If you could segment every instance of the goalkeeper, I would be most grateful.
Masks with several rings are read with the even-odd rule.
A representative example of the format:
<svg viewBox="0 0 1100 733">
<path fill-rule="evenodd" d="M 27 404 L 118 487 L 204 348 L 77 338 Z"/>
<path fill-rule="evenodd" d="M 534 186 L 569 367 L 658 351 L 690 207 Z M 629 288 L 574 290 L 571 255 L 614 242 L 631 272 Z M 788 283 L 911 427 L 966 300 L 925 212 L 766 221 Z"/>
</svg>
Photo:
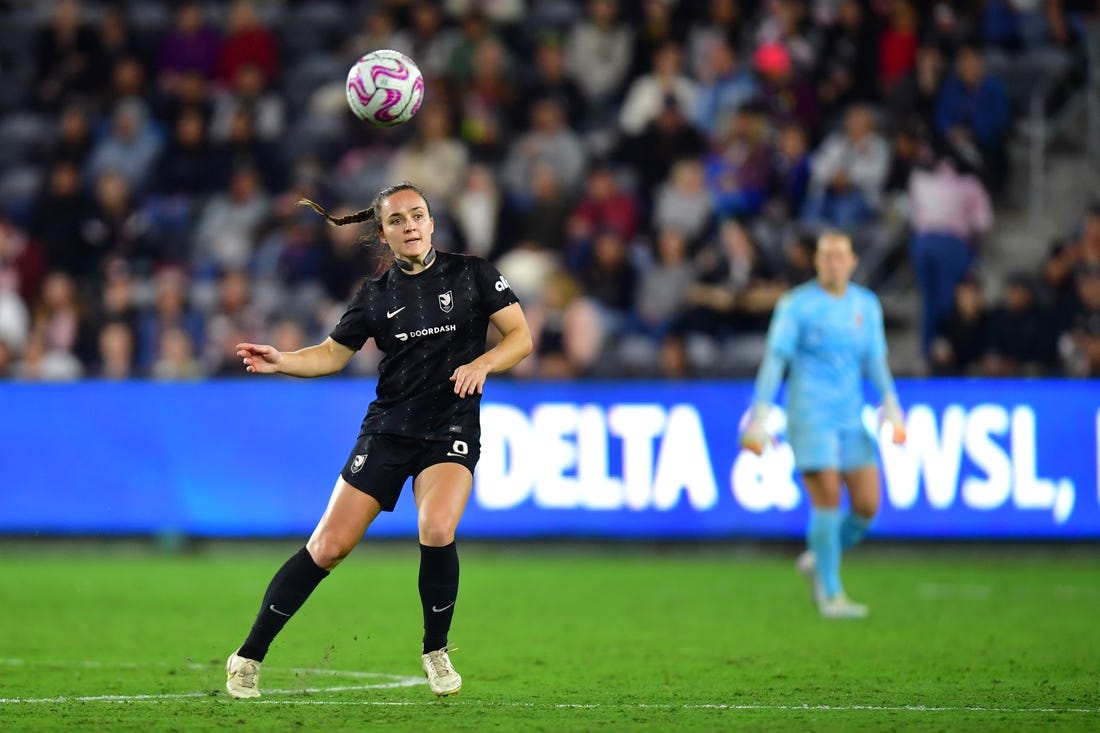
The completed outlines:
<svg viewBox="0 0 1100 733">
<path fill-rule="evenodd" d="M 780 301 L 770 323 L 766 355 L 757 374 L 751 418 L 740 439 L 743 448 L 761 455 L 769 438 L 765 430 L 765 418 L 787 372 L 787 435 L 812 505 L 807 534 L 808 549 L 799 557 L 798 568 L 811 584 L 815 603 L 824 618 L 863 618 L 869 613 L 867 607 L 849 600 L 841 584 L 841 554 L 864 538 L 880 504 L 880 488 L 874 439 L 862 425 L 863 377 L 868 377 L 882 399 L 882 419 L 892 425 L 894 443 L 905 441 L 904 421 L 886 358 L 887 350 L 880 302 L 870 290 L 849 282 L 857 262 L 849 237 L 832 231 L 818 238 L 815 256 L 816 279 L 796 287 Z M 847 487 L 849 499 L 847 512 L 841 509 L 841 484 Z"/>
</svg>

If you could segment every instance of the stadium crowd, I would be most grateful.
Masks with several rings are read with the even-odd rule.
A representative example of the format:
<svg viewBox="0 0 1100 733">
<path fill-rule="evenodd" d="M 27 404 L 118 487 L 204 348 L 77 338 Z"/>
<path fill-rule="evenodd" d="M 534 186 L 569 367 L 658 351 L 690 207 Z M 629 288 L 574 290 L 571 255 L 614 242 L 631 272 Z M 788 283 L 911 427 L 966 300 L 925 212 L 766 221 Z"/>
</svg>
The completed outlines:
<svg viewBox="0 0 1100 733">
<path fill-rule="evenodd" d="M 536 336 L 536 353 L 518 370 L 527 376 L 747 376 L 758 365 L 770 312 L 786 289 L 812 276 L 813 238 L 826 227 L 849 231 L 862 258 L 856 281 L 887 288 L 900 267 L 914 273 L 920 295 L 921 371 L 939 374 L 1100 376 L 1100 202 L 1053 248 L 1043 270 L 1011 278 L 1002 302 L 987 303 L 979 280 L 981 244 L 1013 171 L 1007 146 L 1020 110 L 1020 59 L 1041 64 L 1050 80 L 1047 113 L 1054 114 L 1085 84 L 1085 19 L 1099 3 L 1068 0 L 917 2 L 910 0 L 499 0 L 279 1 L 98 3 L 61 0 L 53 4 L 7 1 L 0 12 L 0 379 L 146 378 L 171 380 L 244 375 L 233 346 L 247 340 L 292 350 L 325 337 L 361 278 L 388 264 L 358 242 L 362 229 L 330 226 L 295 202 L 307 196 L 338 214 L 361 208 L 381 186 L 406 179 L 422 185 L 433 208 L 436 246 L 491 258 L 522 298 Z M 344 79 L 354 58 L 377 47 L 401 50 L 416 60 L 426 77 L 427 101 L 408 125 L 380 130 L 357 120 L 346 109 Z M 371 374 L 379 355 L 368 351 L 351 369 Z"/>
</svg>

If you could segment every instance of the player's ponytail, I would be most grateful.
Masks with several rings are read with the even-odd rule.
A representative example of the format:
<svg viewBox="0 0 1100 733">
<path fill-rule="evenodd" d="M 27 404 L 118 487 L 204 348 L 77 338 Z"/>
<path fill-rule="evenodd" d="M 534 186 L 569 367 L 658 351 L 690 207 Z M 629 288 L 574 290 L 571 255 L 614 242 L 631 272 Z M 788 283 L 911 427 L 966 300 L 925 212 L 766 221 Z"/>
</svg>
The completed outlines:
<svg viewBox="0 0 1100 733">
<path fill-rule="evenodd" d="M 337 226 L 341 225 L 365 222 L 375 218 L 375 209 L 373 205 L 365 209 L 345 216 L 337 217 L 332 216 L 326 209 L 317 203 L 309 199 L 304 198 L 297 201 L 298 205 L 308 206 L 327 219 L 330 223 Z"/>
</svg>

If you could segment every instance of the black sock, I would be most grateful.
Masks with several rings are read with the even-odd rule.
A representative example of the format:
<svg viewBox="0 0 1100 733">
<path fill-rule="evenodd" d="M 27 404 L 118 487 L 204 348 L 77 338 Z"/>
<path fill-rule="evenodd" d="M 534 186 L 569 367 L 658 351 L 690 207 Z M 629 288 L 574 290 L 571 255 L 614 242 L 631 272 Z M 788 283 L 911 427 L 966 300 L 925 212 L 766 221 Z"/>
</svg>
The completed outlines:
<svg viewBox="0 0 1100 733">
<path fill-rule="evenodd" d="M 263 661 L 271 643 L 289 619 L 304 603 L 315 588 L 330 573 L 316 565 L 307 549 L 303 547 L 295 554 L 277 571 L 269 585 L 263 599 L 260 611 L 246 640 L 238 652 L 240 656 L 257 661 Z"/>
<path fill-rule="evenodd" d="M 419 590 L 422 602 L 424 621 L 423 654 L 446 647 L 458 591 L 459 579 L 459 563 L 456 545 L 453 541 L 444 547 L 431 547 L 420 544 L 421 560 L 419 575 Z"/>
</svg>

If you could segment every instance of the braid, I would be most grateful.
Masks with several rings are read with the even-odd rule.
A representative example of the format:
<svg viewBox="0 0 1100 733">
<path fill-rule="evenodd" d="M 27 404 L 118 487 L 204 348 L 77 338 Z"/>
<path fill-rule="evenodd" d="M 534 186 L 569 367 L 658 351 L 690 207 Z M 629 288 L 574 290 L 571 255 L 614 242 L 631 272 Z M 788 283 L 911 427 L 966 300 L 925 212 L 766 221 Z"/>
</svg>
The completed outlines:
<svg viewBox="0 0 1100 733">
<path fill-rule="evenodd" d="M 330 214 L 321 206 L 312 200 L 303 198 L 298 201 L 298 205 L 303 205 L 308 206 L 328 220 L 332 225 L 341 225 L 357 223 L 369 221 L 375 218 L 375 208 L 373 205 L 363 210 L 341 217 L 335 217 Z"/>
</svg>

